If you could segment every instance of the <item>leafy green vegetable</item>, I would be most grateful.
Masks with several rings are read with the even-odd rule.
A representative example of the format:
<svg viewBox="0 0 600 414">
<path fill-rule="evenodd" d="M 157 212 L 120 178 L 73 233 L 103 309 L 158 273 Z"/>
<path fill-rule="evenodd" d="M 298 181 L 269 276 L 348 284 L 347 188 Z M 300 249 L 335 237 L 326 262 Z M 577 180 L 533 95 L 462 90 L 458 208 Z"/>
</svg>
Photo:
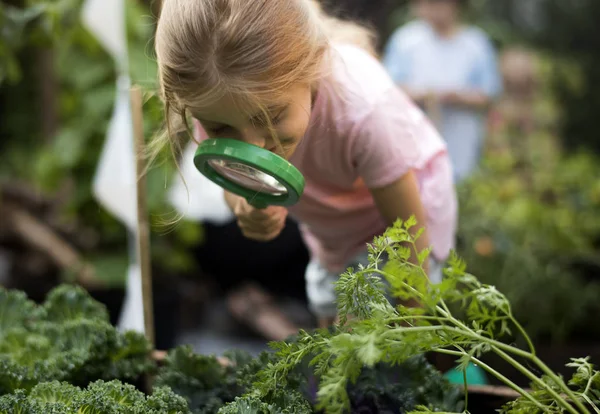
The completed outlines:
<svg viewBox="0 0 600 414">
<path fill-rule="evenodd" d="M 264 369 L 277 362 L 277 354 L 265 351 L 255 358 L 243 351 L 226 352 L 230 364 L 223 367 L 215 357 L 194 354 L 190 346 L 181 346 L 170 351 L 155 380 L 155 386 L 168 386 L 176 393 L 186 398 L 192 413 L 312 413 L 316 396 L 314 388 L 316 382 L 315 369 L 309 365 L 310 358 L 306 358 L 286 374 L 285 382 L 275 389 L 263 394 L 257 393 L 253 388 L 253 384 L 260 381 Z M 442 410 L 458 409 L 462 405 L 460 389 L 449 384 L 437 370 L 427 362 L 424 356 L 419 355 L 396 367 L 383 364 L 364 369 L 355 384 L 347 386 L 353 412 L 359 413 L 371 408 L 378 412 L 406 412 L 420 405 Z M 288 340 L 287 344 L 276 344 L 283 347 L 303 341 L 300 336 Z"/>
<path fill-rule="evenodd" d="M 314 368 L 308 365 L 310 359 L 306 358 L 286 374 L 286 382 L 273 391 L 262 395 L 253 390 L 252 385 L 260 380 L 263 369 L 277 362 L 277 354 L 265 351 L 255 358 L 242 351 L 229 352 L 225 354 L 231 364 L 223 367 L 214 357 L 194 354 L 190 346 L 181 346 L 171 351 L 156 377 L 155 385 L 171 387 L 177 394 L 185 397 L 193 413 L 222 413 L 237 412 L 260 413 L 302 413 L 313 412 L 312 404 L 315 400 L 314 384 L 316 380 Z M 459 409 L 461 393 L 459 389 L 449 384 L 437 370 L 421 355 L 413 358 L 396 367 L 383 364 L 363 371 L 355 383 L 347 387 L 354 412 L 360 412 L 369 407 L 375 407 L 382 412 L 413 409 L 420 404 L 439 409 Z M 297 343 L 302 337 L 288 339 L 291 344 Z"/>
<path fill-rule="evenodd" d="M 0 287 L 0 339 L 3 339 L 6 334 L 13 328 L 24 327 L 30 320 L 39 318 L 39 311 L 36 307 L 35 303 L 27 298 L 27 295 L 23 292 L 15 290 L 7 290 Z"/>
<path fill-rule="evenodd" d="M 54 381 L 39 384 L 32 389 L 28 396 L 24 390 L 19 390 L 12 394 L 0 397 L 0 414 L 37 414 L 46 413 L 103 414 L 116 413 L 185 414 L 189 413 L 185 400 L 166 388 L 157 389 L 153 395 L 147 397 L 133 386 L 114 381 L 107 382 L 99 381 L 90 384 L 88 388 L 83 390 L 65 382 Z"/>
<path fill-rule="evenodd" d="M 156 366 L 150 357 L 151 347 L 145 336 L 133 332 L 119 333 L 109 322 L 108 314 L 104 306 L 97 302 L 84 290 L 78 286 L 62 285 L 50 292 L 45 302 L 39 306 L 28 300 L 22 292 L 0 289 L 0 314 L 2 321 L 0 348 L 0 394 L 9 393 L 20 388 L 27 390 L 39 383 L 57 380 L 83 385 L 98 379 L 137 380 L 142 374 L 151 372 Z"/>
<path fill-rule="evenodd" d="M 473 362 L 521 394 L 522 398 L 507 407 L 505 412 L 517 413 L 541 411 L 590 414 L 586 402 L 598 413 L 598 403 L 592 392 L 597 381 L 597 372 L 581 360 L 575 360 L 578 372 L 569 386 L 537 357 L 532 342 L 514 316 L 509 301 L 494 286 L 484 285 L 475 277 L 467 273 L 465 264 L 456 255 L 452 256 L 445 271 L 446 277 L 440 284 L 432 285 L 426 282 L 427 277 L 423 269 L 407 260 L 406 242 L 416 251 L 415 239 L 410 230 L 415 224 L 414 219 L 406 222 L 399 221 L 382 236 L 376 238 L 370 248 L 370 265 L 355 272 L 348 271 L 341 278 L 336 287 L 339 293 L 338 305 L 344 324 L 331 331 L 319 331 L 313 334 L 303 332 L 296 343 L 275 343 L 276 359 L 259 373 L 250 395 L 267 397 L 286 387 L 287 376 L 306 358 L 310 358 L 320 379 L 317 408 L 329 413 L 347 412 L 352 406 L 348 386 L 357 382 L 364 370 L 382 364 L 396 365 L 405 363 L 429 350 L 459 357 L 460 369 L 465 369 L 469 362 Z M 529 393 L 482 361 L 480 356 L 491 351 L 503 358 L 531 380 L 534 391 Z M 377 275 L 385 278 L 394 294 L 401 299 L 417 300 L 423 307 L 409 308 L 402 305 L 394 306 L 387 300 L 383 284 L 377 281 Z M 502 342 L 501 337 L 511 334 L 513 330 L 523 335 L 528 346 L 527 351 Z M 466 312 L 468 320 L 461 320 L 450 311 L 449 304 L 459 304 Z M 438 409 L 432 405 L 440 401 L 439 397 L 413 408 L 425 412 L 432 412 Z M 369 390 L 372 400 L 388 405 L 390 399 L 380 398 L 375 389 Z M 356 301 L 356 293 L 369 292 L 369 296 Z M 384 254 L 389 258 L 388 264 L 381 268 L 381 258 Z M 529 366 L 543 373 L 544 377 L 539 378 Z"/>
<path fill-rule="evenodd" d="M 155 363 L 151 360 L 149 356 L 153 350 L 151 344 L 143 334 L 132 331 L 128 331 L 116 336 L 116 342 L 106 357 L 98 363 L 103 367 L 102 372 L 98 377 L 106 380 L 115 378 L 125 380 L 136 380 L 143 374 L 149 374 L 154 372 L 156 368 Z"/>
<path fill-rule="evenodd" d="M 290 390 L 276 392 L 274 396 L 270 398 L 268 402 L 256 396 L 249 396 L 237 397 L 234 402 L 228 404 L 219 410 L 217 414 L 309 414 L 313 413 L 313 409 L 306 399 L 298 391 Z"/>
<path fill-rule="evenodd" d="M 180 346 L 170 351 L 163 366 L 159 370 L 154 382 L 155 386 L 167 386 L 186 399 L 193 414 L 208 413 L 216 413 L 224 404 L 233 400 L 245 390 L 238 380 L 238 372 L 245 371 L 246 367 L 252 360 L 251 356 L 241 351 L 230 353 L 232 366 L 222 366 L 215 357 L 195 354 L 190 346 Z"/>
<path fill-rule="evenodd" d="M 390 366 L 381 364 L 371 369 L 363 369 L 355 384 L 349 386 L 348 394 L 351 408 L 351 412 L 374 412 L 381 413 L 408 412 L 419 406 L 426 406 L 435 411 L 446 411 L 459 410 L 462 406 L 462 393 L 459 388 L 451 384 L 429 363 L 422 354 L 408 359 L 398 366 Z"/>
<path fill-rule="evenodd" d="M 45 320 L 52 322 L 63 322 L 71 320 L 85 319 L 106 322 L 110 321 L 108 311 L 104 305 L 92 299 L 86 291 L 82 287 L 74 285 L 63 285 L 55 288 L 49 293 L 42 307 L 46 313 Z"/>
</svg>

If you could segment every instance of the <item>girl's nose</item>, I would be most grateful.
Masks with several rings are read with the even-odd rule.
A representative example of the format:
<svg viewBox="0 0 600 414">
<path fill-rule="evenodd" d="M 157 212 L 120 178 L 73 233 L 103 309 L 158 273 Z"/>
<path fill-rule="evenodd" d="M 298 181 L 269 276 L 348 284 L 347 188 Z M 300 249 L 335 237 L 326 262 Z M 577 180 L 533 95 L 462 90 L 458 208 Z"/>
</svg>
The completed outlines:
<svg viewBox="0 0 600 414">
<path fill-rule="evenodd" d="M 260 147 L 265 148 L 267 140 L 264 135 L 264 131 L 261 131 L 255 128 L 250 127 L 241 131 L 241 137 L 243 141 Z"/>
</svg>

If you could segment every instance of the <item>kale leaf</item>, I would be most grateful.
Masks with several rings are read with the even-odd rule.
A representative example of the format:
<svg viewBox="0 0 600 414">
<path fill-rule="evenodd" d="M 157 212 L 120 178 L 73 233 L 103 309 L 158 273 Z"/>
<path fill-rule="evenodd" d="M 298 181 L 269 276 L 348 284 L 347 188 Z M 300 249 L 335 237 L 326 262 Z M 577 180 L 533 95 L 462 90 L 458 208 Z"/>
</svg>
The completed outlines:
<svg viewBox="0 0 600 414">
<path fill-rule="evenodd" d="M 249 355 L 238 350 L 234 356 L 232 366 L 222 366 L 215 357 L 195 354 L 190 346 L 182 346 L 172 349 L 168 354 L 164 364 L 159 370 L 154 382 L 155 386 L 166 386 L 185 398 L 194 414 L 209 413 L 215 413 L 226 403 L 233 400 L 244 392 L 244 388 L 238 383 L 237 374 L 238 370 L 243 369 L 252 359 Z"/>
<path fill-rule="evenodd" d="M 185 400 L 166 388 L 159 388 L 150 396 L 146 396 L 131 385 L 115 381 L 106 382 L 98 381 L 91 384 L 86 389 L 82 389 L 65 382 L 54 381 L 37 384 L 28 395 L 23 389 L 0 397 L 0 414 L 36 414 L 49 413 L 72 414 L 135 414 L 140 413 L 159 414 L 189 414 Z"/>
<path fill-rule="evenodd" d="M 22 292 L 0 288 L 0 395 L 20 389 L 29 390 L 40 382 L 64 381 L 83 386 L 98 379 L 109 380 L 118 379 L 132 381 L 154 370 L 155 365 L 151 357 L 151 345 L 144 336 L 133 332 L 120 333 L 110 323 L 107 310 L 102 304 L 96 301 L 81 287 L 63 284 L 50 292 L 42 305 L 38 306 Z"/>
</svg>

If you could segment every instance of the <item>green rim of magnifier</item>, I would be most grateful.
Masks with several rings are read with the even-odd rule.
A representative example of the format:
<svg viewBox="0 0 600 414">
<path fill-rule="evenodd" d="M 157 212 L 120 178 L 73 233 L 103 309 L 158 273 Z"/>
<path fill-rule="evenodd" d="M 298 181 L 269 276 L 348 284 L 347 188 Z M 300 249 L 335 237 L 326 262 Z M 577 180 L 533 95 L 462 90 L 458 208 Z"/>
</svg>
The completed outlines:
<svg viewBox="0 0 600 414">
<path fill-rule="evenodd" d="M 298 202 L 304 190 L 305 181 L 300 171 L 285 159 L 269 151 L 255 145 L 250 144 L 237 140 L 220 138 L 218 139 L 207 139 L 198 146 L 194 158 L 194 164 L 201 173 L 209 179 L 226 190 L 243 197 L 253 206 L 257 208 L 265 208 L 270 205 L 290 206 Z M 286 188 L 287 194 L 276 195 L 258 192 L 255 190 L 249 189 L 229 180 L 221 175 L 210 165 L 209 161 L 217 159 L 231 161 L 247 165 L 273 177 Z"/>
</svg>

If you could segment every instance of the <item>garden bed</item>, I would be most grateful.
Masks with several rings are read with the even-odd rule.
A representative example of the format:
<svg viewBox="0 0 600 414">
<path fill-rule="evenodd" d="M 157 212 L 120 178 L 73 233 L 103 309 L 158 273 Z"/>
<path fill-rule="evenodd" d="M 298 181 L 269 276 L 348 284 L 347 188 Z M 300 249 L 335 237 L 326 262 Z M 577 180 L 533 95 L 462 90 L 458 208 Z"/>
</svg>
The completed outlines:
<svg viewBox="0 0 600 414">
<path fill-rule="evenodd" d="M 79 410 L 93 412 L 96 403 L 112 408 L 101 412 L 121 412 L 123 405 L 135 405 L 138 412 L 161 413 L 253 413 L 260 414 L 357 413 L 463 412 L 466 403 L 469 412 L 483 414 L 503 408 L 505 413 L 552 413 L 590 414 L 600 409 L 600 374 L 589 361 L 583 354 L 557 355 L 576 372 L 569 381 L 561 378 L 544 360 L 512 313 L 508 300 L 492 286 L 484 285 L 465 271 L 465 264 L 454 256 L 446 270 L 446 279 L 439 285 L 428 285 L 423 268 L 407 261 L 410 252 L 405 246 L 405 242 L 415 244 L 410 230 L 414 222 L 398 223 L 371 244 L 372 263 L 364 269 L 342 275 L 338 284 L 338 308 L 343 322 L 339 326 L 313 332 L 299 332 L 298 336 L 272 345 L 274 352 L 265 352 L 256 357 L 241 351 L 228 351 L 220 358 L 196 354 L 191 347 L 182 346 L 166 351 L 155 351 L 146 338 L 135 332 L 119 333 L 111 323 L 107 309 L 80 287 L 64 285 L 52 290 L 42 304 L 36 304 L 19 291 L 0 290 L 0 396 L 0 413 L 20 412 L 35 414 L 27 407 L 40 405 L 57 413 Z M 463 369 L 473 363 L 510 388 L 496 386 L 463 388 L 450 382 L 425 356 L 432 354 L 448 355 L 457 359 Z M 383 282 L 373 274 L 385 276 L 394 296 L 404 300 L 419 300 L 423 307 L 390 306 Z M 489 362 L 498 356 L 529 379 L 530 388 L 522 387 L 506 366 Z M 461 304 L 469 319 L 461 319 L 450 310 L 449 304 Z M 387 252 L 388 264 L 380 270 L 376 257 Z M 526 347 L 515 347 L 513 337 L 518 334 L 525 339 Z M 428 259 L 426 252 L 419 255 L 421 263 Z"/>
<path fill-rule="evenodd" d="M 151 399 L 138 404 L 155 404 L 158 397 L 166 399 L 160 404 L 183 404 L 176 396 L 181 394 L 194 412 L 217 412 L 225 403 L 243 395 L 245 387 L 236 385 L 233 380 L 239 381 L 245 375 L 256 374 L 268 360 L 267 353 L 254 361 L 248 354 L 233 352 L 227 357 L 213 357 L 194 354 L 189 347 L 181 347 L 170 351 L 158 350 L 150 351 L 143 337 L 133 335 L 129 337 L 131 346 L 134 338 L 138 341 L 137 345 L 128 347 L 126 343 L 120 343 L 120 352 L 113 352 L 109 359 L 91 355 L 89 360 L 95 367 L 85 367 L 70 378 L 64 375 L 49 375 L 44 378 L 29 378 L 28 384 L 20 384 L 27 389 L 33 389 L 38 382 L 47 384 L 31 395 L 44 394 L 51 386 L 46 383 L 55 379 L 68 381 L 82 388 L 81 395 L 109 388 L 114 392 L 127 392 L 134 396 L 134 390 L 118 384 L 132 384 Z M 430 388 L 425 394 L 439 402 L 445 399 L 453 403 L 458 410 L 464 397 L 464 389 L 459 386 L 450 386 L 441 376 L 440 372 L 429 371 L 429 381 L 414 383 L 398 393 L 400 399 L 398 403 L 389 399 L 395 392 L 395 387 L 402 382 L 381 384 L 376 377 L 366 376 L 359 385 L 359 394 L 351 392 L 352 401 L 358 405 L 352 413 L 379 412 L 405 412 L 402 399 L 417 389 Z M 50 321 L 75 327 L 74 321 L 80 321 L 84 324 L 76 329 L 98 323 L 98 319 L 108 318 L 102 306 L 82 290 L 73 286 L 62 286 L 50 293 L 46 302 L 39 305 Z M 467 388 L 469 412 L 481 414 L 493 413 L 521 395 L 506 386 L 471 386 Z M 20 292 L 6 290 L 0 301 L 4 307 L 27 303 Z M 7 335 L 10 322 L 17 323 L 22 312 L 16 313 L 5 312 L 0 335 Z M 35 306 L 29 303 L 28 317 L 19 320 L 27 325 L 37 312 Z M 317 383 L 315 379 L 303 395 L 316 397 Z M 157 397 L 152 397 L 156 391 L 168 384 L 175 394 L 162 393 Z M 5 370 L 0 385 L 10 384 L 10 377 Z M 6 363 L 6 348 L 1 351 L 4 369 L 12 369 Z M 98 346 L 104 341 L 97 336 L 90 346 Z M 380 387 L 390 387 L 380 394 L 370 395 Z M 64 356 L 82 355 L 62 349 Z M 238 363 L 247 365 L 243 371 L 236 371 Z M 61 388 L 61 392 L 74 392 L 72 388 Z M 94 383 L 98 380 L 109 381 L 108 385 Z M 407 377 L 424 375 L 415 371 Z M 373 405 L 381 404 L 383 409 L 372 409 Z M 257 409 L 253 413 L 285 411 L 261 411 Z M 96 384 L 86 391 L 89 382 Z M 87 380 L 81 377 L 82 372 L 88 375 Z M 123 382 L 113 383 L 111 379 L 118 379 Z M 421 369 L 428 370 L 427 365 L 421 365 Z M 400 371 L 408 369 L 400 366 Z M 115 355 L 121 356 L 120 362 Z M 94 352 L 88 348 L 86 352 Z"/>
<path fill-rule="evenodd" d="M 467 390 L 470 412 L 480 414 L 495 414 L 504 406 L 509 402 L 518 399 L 521 394 L 508 387 L 500 385 L 468 385 Z M 163 365 L 168 355 L 167 351 L 153 351 L 152 357 L 158 365 Z M 232 365 L 231 361 L 223 356 L 216 358 L 223 367 L 228 367 Z M 464 399 L 464 387 L 459 387 L 461 391 Z M 392 412 L 401 412 L 398 410 Z"/>
</svg>

